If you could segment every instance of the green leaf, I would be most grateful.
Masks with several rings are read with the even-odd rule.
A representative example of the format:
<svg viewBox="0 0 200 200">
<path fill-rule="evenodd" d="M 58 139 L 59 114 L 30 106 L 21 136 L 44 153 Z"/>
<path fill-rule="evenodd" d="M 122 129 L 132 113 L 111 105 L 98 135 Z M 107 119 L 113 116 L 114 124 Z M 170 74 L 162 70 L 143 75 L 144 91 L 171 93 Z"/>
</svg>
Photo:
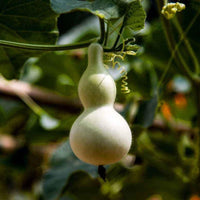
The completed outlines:
<svg viewBox="0 0 200 200">
<path fill-rule="evenodd" d="M 19 113 L 20 113 L 24 110 L 24 106 L 20 102 L 13 100 L 9 99 L 9 102 L 7 99 L 1 98 L 0 99 L 0 111 L 5 119 L 6 120 L 10 120 L 11 118 Z"/>
<path fill-rule="evenodd" d="M 123 17 L 120 17 L 122 18 L 110 20 L 108 24 L 109 28 L 108 39 L 107 43 L 107 47 L 111 48 L 115 42 L 117 37 L 119 33 L 119 31 L 123 23 Z"/>
<path fill-rule="evenodd" d="M 66 52 L 51 52 L 45 54 L 38 59 L 33 65 L 38 67 L 40 69 L 41 73 L 40 77 L 39 78 L 35 84 L 50 89 L 68 96 L 68 98 L 73 98 L 73 97 L 77 98 L 77 86 L 80 79 L 82 73 L 87 65 L 86 60 L 86 56 L 83 56 L 83 58 L 76 58 L 76 54 L 74 53 L 67 55 Z M 27 69 L 31 67 L 31 65 L 26 67 L 28 67 Z M 81 51 L 80 49 L 80 53 L 85 53 Z"/>
<path fill-rule="evenodd" d="M 78 170 L 82 170 L 90 173 L 94 178 L 97 174 L 97 167 L 85 163 L 79 160 L 73 153 L 68 142 L 66 142 L 60 147 L 59 147 L 53 155 L 50 164 L 51 168 L 44 176 L 43 186 L 44 192 L 44 198 L 47 200 L 54 200 L 59 197 L 59 196 L 63 191 L 68 181 L 69 176 L 74 172 Z"/>
<path fill-rule="evenodd" d="M 66 13 L 78 10 L 80 11 L 84 11 L 89 12 L 95 15 L 108 20 L 117 19 L 118 19 L 123 16 L 125 16 L 125 26 L 129 26 L 131 29 L 136 30 L 142 29 L 144 25 L 144 21 L 146 16 L 143 8 L 139 0 L 130 0 L 126 1 L 120 0 L 99 0 L 89 1 L 69 0 L 51 0 L 51 4 L 52 8 L 55 12 L 60 14 L 62 13 Z"/>
<path fill-rule="evenodd" d="M 118 5 L 117 1 L 109 0 L 95 0 L 90 2 L 90 1 L 69 0 L 51 0 L 51 4 L 52 8 L 55 12 L 60 14 L 62 13 L 66 13 L 77 10 L 89 12 L 97 16 L 98 16 L 102 17 L 106 19 L 110 19 L 119 18 L 121 15 L 120 11 L 124 8 L 125 4 L 124 6 L 120 8 Z"/>
<path fill-rule="evenodd" d="M 58 119 L 60 120 L 58 125 L 57 127 L 53 126 L 52 129 L 49 129 L 49 124 L 48 125 L 48 129 L 42 124 L 41 123 L 41 118 L 38 116 L 34 114 L 31 114 L 26 125 L 26 140 L 27 140 L 29 144 L 46 144 L 50 142 L 60 141 L 62 139 L 67 137 L 70 129 L 74 121 L 77 117 L 76 115 L 66 115 L 66 113 L 62 119 Z M 55 126 L 55 122 L 53 120 L 54 124 Z M 51 127 L 53 125 L 51 124 L 50 124 Z"/>
<path fill-rule="evenodd" d="M 146 20 L 146 15 L 144 10 L 141 4 L 141 2 L 140 0 L 136 0 L 131 3 L 130 4 L 127 9 L 126 12 L 124 19 L 124 26 L 126 26 L 131 29 L 135 31 L 142 30 L 140 29 L 144 28 L 145 18 Z"/>
<path fill-rule="evenodd" d="M 6 0 L 1 0 L 0 5 L 0 40 L 6 40 L 10 41 L 27 43 L 46 44 L 54 44 L 56 40 L 57 36 L 56 25 L 56 16 L 50 8 L 48 0 L 39 0 L 35 1 L 31 0 L 21 0 L 17 1 L 13 0 L 8 1 Z M 24 63 L 27 58 L 36 54 L 35 52 L 26 51 L 17 49 L 4 48 L 0 48 L 0 71 L 5 77 L 10 78 L 17 77 Z"/>
</svg>

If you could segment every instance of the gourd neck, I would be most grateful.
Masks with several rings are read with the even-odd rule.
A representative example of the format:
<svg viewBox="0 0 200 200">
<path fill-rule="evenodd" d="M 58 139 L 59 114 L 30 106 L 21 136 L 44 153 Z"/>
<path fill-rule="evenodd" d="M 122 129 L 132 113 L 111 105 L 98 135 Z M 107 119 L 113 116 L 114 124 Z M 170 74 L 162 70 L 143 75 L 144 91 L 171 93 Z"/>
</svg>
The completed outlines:
<svg viewBox="0 0 200 200">
<path fill-rule="evenodd" d="M 88 51 L 88 67 L 92 67 L 91 68 L 95 67 L 99 67 L 103 66 L 103 49 L 100 44 L 96 43 L 94 43 L 90 45 Z"/>
</svg>

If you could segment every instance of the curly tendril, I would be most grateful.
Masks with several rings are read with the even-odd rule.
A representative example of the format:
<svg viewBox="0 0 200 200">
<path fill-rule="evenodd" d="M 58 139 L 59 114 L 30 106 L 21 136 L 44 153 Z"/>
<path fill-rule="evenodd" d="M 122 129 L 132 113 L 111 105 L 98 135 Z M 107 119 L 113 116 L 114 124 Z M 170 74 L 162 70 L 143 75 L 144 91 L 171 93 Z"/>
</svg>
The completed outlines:
<svg viewBox="0 0 200 200">
<path fill-rule="evenodd" d="M 126 69 L 123 66 L 122 67 L 120 62 L 116 60 L 117 58 L 121 60 L 122 62 L 125 58 L 126 54 L 125 52 L 120 53 L 122 54 L 117 54 L 111 53 L 108 55 L 110 58 L 110 60 L 107 60 L 112 63 L 112 68 L 115 68 L 115 66 L 119 66 L 117 68 L 117 70 L 120 70 L 121 78 L 121 91 L 123 94 L 127 94 L 130 93 L 130 88 L 129 90 L 127 80 L 128 78 Z M 107 68 L 108 68 L 107 64 L 106 67 Z"/>
<path fill-rule="evenodd" d="M 129 90 L 127 80 L 128 78 L 126 69 L 122 66 L 121 65 L 120 61 L 116 60 L 118 59 L 122 61 L 124 60 L 126 55 L 136 55 L 136 52 L 131 50 L 125 51 L 125 47 L 127 43 L 127 41 L 125 41 L 121 33 L 119 31 L 119 34 L 122 39 L 122 44 L 118 46 L 118 47 L 122 45 L 121 51 L 118 53 L 106 53 L 106 61 L 111 62 L 112 64 L 112 68 L 115 68 L 115 66 L 119 66 L 117 68 L 117 70 L 120 70 L 121 78 L 121 91 L 123 94 L 127 94 L 130 93 L 130 88 Z M 110 68 L 106 65 L 105 66 L 106 68 Z M 132 42 L 135 39 L 131 39 Z"/>
</svg>

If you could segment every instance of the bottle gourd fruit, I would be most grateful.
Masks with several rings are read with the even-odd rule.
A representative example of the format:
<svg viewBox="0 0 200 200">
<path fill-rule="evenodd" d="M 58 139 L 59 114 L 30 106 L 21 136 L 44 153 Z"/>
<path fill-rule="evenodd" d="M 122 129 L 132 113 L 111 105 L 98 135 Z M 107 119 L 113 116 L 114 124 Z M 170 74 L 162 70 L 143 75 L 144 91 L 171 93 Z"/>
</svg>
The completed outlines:
<svg viewBox="0 0 200 200">
<path fill-rule="evenodd" d="M 104 67 L 103 60 L 103 50 L 100 44 L 94 43 L 89 46 L 88 53 L 88 66 L 81 78 L 79 83 L 78 90 L 79 97 L 84 107 L 84 111 L 77 119 L 74 123 L 71 129 L 69 138 L 71 147 L 75 155 L 81 160 L 87 163 L 95 165 L 102 165 L 114 163 L 118 161 L 127 154 L 130 148 L 132 140 L 132 135 L 129 126 L 122 116 L 115 111 L 113 107 L 116 95 L 116 89 L 115 82 Z"/>
</svg>

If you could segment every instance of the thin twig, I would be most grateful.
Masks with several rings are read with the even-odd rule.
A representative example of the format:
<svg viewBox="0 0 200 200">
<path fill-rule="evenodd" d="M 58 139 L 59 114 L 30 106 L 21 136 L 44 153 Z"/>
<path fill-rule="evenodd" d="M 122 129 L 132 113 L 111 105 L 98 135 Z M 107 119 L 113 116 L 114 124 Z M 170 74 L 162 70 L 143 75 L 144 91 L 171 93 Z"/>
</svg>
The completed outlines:
<svg viewBox="0 0 200 200">
<path fill-rule="evenodd" d="M 176 56 L 174 56 L 175 61 L 178 66 L 189 79 L 193 81 L 199 81 L 195 75 L 190 69 L 182 56 L 179 50 L 180 49 L 177 49 Z M 164 16 L 160 15 L 163 27 L 167 42 L 171 52 L 173 53 L 174 50 L 176 45 L 175 38 L 174 40 L 173 34 L 171 28 L 171 23 L 170 25 L 169 20 L 165 19 Z M 163 5 L 160 0 L 157 0 L 157 2 L 159 13 L 161 10 Z"/>
<path fill-rule="evenodd" d="M 181 44 L 185 37 L 186 40 L 186 36 L 189 31 L 196 20 L 200 13 L 199 11 L 192 20 L 188 26 L 183 33 L 183 29 L 182 32 L 179 42 L 176 45 L 174 49 L 168 62 L 167 67 L 166 67 L 164 72 L 163 73 L 159 82 L 158 87 L 160 87 L 170 67 L 176 53 Z M 198 60 L 196 64 L 198 65 Z"/>
<path fill-rule="evenodd" d="M 194 62 L 195 70 L 198 75 L 199 72 L 199 62 L 195 54 L 194 50 L 193 50 L 191 45 L 186 36 L 186 32 L 184 32 L 177 18 L 175 17 L 173 21 L 179 33 L 181 38 L 180 40 L 183 40 L 188 51 L 191 57 L 193 62 Z M 190 23 L 188 27 L 190 27 L 189 29 L 191 28 L 196 20 L 200 13 L 200 11 L 198 12 L 197 13 Z"/>
</svg>

